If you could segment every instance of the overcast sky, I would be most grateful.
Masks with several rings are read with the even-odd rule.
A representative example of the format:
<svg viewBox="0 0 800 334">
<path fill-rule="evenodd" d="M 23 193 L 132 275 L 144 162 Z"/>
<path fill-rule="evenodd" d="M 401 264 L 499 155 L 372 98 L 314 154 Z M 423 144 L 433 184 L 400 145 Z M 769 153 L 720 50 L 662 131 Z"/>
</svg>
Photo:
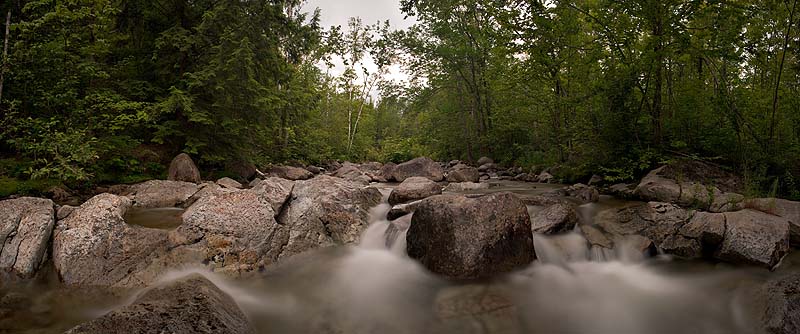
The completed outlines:
<svg viewBox="0 0 800 334">
<path fill-rule="evenodd" d="M 404 15 L 400 10 L 400 0 L 308 0 L 305 9 L 310 12 L 316 8 L 320 8 L 322 12 L 322 25 L 326 27 L 334 25 L 340 25 L 346 28 L 349 17 L 361 17 L 364 24 L 373 24 L 379 21 L 384 21 L 388 19 L 395 28 L 406 28 L 413 24 L 412 19 L 404 20 Z"/>
</svg>

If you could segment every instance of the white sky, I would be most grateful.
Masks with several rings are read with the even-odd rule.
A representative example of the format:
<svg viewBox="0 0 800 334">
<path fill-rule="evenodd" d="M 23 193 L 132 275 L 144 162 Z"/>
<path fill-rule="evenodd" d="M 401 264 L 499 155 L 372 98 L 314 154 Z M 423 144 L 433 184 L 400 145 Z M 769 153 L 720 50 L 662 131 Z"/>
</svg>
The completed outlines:
<svg viewBox="0 0 800 334">
<path fill-rule="evenodd" d="M 326 30 L 331 26 L 340 25 L 346 33 L 348 21 L 352 17 L 360 17 L 364 25 L 369 25 L 389 20 L 393 29 L 405 29 L 416 23 L 413 17 L 404 20 L 405 15 L 400 11 L 400 0 L 308 0 L 303 11 L 312 12 L 316 8 L 321 9 L 321 24 Z M 390 68 L 390 74 L 385 77 L 399 82 L 408 79 L 408 75 L 402 72 L 401 68 L 395 65 Z M 341 60 L 334 60 L 336 67 L 331 70 L 331 75 L 339 76 L 344 70 Z M 376 71 L 377 67 L 371 59 L 367 59 L 364 64 L 372 72 Z M 372 92 L 373 97 L 377 96 L 376 90 Z"/>
</svg>

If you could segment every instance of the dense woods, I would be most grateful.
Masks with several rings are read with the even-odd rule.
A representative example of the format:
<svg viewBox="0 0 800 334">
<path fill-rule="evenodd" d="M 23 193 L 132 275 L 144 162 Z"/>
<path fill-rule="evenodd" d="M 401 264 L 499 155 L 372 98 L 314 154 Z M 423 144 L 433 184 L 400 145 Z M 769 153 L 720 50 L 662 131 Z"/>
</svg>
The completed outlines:
<svg viewBox="0 0 800 334">
<path fill-rule="evenodd" d="M 743 175 L 752 194 L 771 193 L 800 200 L 800 18 L 796 0 L 622 0 L 577 0 L 555 1 L 511 0 L 403 0 L 397 5 L 418 23 L 408 30 L 393 31 L 390 25 L 353 19 L 347 27 L 321 27 L 320 12 L 307 9 L 301 0 L 218 1 L 10 0 L 0 6 L 6 23 L 0 84 L 0 195 L 39 190 L 58 183 L 73 187 L 112 182 L 131 182 L 165 174 L 165 164 L 180 151 L 188 153 L 207 169 L 223 174 L 237 165 L 285 162 L 319 164 L 333 159 L 399 161 L 423 155 L 442 160 L 459 159 L 471 161 L 489 155 L 502 164 L 533 168 L 550 167 L 556 176 L 570 182 L 600 174 L 610 182 L 633 179 L 662 162 L 676 158 L 702 159 Z M 410 77 L 404 82 L 388 80 L 391 66 L 401 66 Z M 344 71 L 332 71 L 335 60 L 342 60 Z"/>
</svg>

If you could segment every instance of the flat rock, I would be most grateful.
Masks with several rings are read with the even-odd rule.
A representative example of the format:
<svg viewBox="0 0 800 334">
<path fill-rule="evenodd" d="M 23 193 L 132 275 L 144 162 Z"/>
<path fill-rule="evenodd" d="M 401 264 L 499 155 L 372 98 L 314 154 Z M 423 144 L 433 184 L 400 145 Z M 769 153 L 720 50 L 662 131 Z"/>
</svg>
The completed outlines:
<svg viewBox="0 0 800 334">
<path fill-rule="evenodd" d="M 794 247 L 800 247 L 800 202 L 773 198 L 759 198 L 745 201 L 742 205 L 745 207 L 774 215 L 787 219 L 790 224 L 791 242 Z"/>
<path fill-rule="evenodd" d="M 137 208 L 154 208 L 177 207 L 183 204 L 199 190 L 198 185 L 194 183 L 178 181 L 158 180 L 152 180 L 134 185 L 129 188 L 129 196 L 133 201 L 133 206 Z"/>
</svg>

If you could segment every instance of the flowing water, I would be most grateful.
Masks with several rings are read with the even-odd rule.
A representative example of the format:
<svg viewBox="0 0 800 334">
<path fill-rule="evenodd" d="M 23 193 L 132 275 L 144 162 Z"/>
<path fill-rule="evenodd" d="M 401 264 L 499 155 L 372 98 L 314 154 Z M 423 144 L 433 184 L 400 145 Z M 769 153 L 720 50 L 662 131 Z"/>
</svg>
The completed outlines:
<svg viewBox="0 0 800 334">
<path fill-rule="evenodd" d="M 405 232 L 409 221 L 385 221 L 389 206 L 384 204 L 372 209 L 371 226 L 364 232 L 360 245 L 319 249 L 290 258 L 256 277 L 245 280 L 232 280 L 198 268 L 182 268 L 166 274 L 157 284 L 164 284 L 192 273 L 201 273 L 234 298 L 260 333 L 620 333 L 753 333 L 758 310 L 749 309 L 748 291 L 776 273 L 754 268 L 735 268 L 721 264 L 672 260 L 665 256 L 647 257 L 621 241 L 615 250 L 597 250 L 576 232 L 556 237 L 535 236 L 534 241 L 539 259 L 528 267 L 491 281 L 460 284 L 446 281 L 428 272 L 405 254 Z M 51 275 L 34 282 L 2 287 L 0 303 L 0 333 L 57 333 L 133 300 L 137 293 L 74 292 L 61 287 L 56 278 Z M 630 203 L 603 196 L 600 202 L 578 207 L 582 223 L 589 223 L 599 210 Z M 539 185 L 536 189 L 525 183 L 495 183 L 492 188 L 480 192 L 508 191 L 531 195 L 550 190 L 553 186 Z M 792 254 L 777 271 L 800 271 L 800 257 Z M 151 212 L 145 214 L 153 220 L 170 220 L 175 211 L 163 212 L 163 217 Z M 139 225 L 167 227 L 173 223 L 140 221 Z M 393 185 L 381 185 L 386 196 Z"/>
</svg>

